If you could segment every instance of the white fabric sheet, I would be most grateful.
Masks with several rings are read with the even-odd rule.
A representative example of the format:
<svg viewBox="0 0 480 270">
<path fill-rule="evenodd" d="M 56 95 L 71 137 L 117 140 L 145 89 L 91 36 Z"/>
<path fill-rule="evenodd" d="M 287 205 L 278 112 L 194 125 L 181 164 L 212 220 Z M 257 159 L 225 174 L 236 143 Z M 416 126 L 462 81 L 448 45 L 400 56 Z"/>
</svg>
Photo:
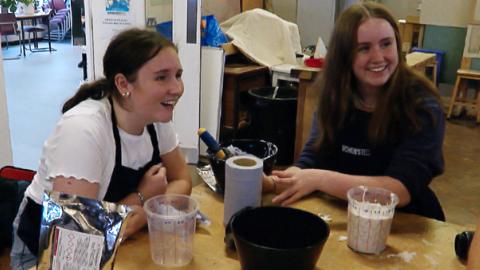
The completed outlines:
<svg viewBox="0 0 480 270">
<path fill-rule="evenodd" d="M 232 39 L 232 43 L 244 54 L 255 62 L 269 67 L 281 64 L 290 64 L 295 65 L 296 61 L 295 52 L 301 52 L 300 36 L 297 25 L 282 19 L 276 15 L 262 9 L 254 9 L 239 14 L 220 24 L 222 31 Z"/>
</svg>

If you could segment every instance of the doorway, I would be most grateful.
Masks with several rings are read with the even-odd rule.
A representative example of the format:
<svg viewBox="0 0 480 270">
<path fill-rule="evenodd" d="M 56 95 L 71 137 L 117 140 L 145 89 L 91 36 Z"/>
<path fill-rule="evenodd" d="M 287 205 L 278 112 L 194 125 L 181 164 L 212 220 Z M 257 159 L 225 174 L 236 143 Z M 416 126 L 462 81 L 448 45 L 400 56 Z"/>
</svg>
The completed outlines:
<svg viewBox="0 0 480 270">
<path fill-rule="evenodd" d="M 57 51 L 51 52 L 32 53 L 27 52 L 26 56 L 16 60 L 3 60 L 5 90 L 13 158 L 13 165 L 20 167 L 36 170 L 44 142 L 53 129 L 61 113 L 61 107 L 66 99 L 73 95 L 83 79 L 83 70 L 77 66 L 81 60 L 81 48 L 71 44 L 71 39 L 67 38 L 61 41 L 51 42 Z M 3 49 L 4 58 L 10 53 L 18 53 L 18 44 L 13 46 L 10 44 L 9 50 Z M 47 42 L 41 41 L 40 46 L 48 46 Z"/>
</svg>

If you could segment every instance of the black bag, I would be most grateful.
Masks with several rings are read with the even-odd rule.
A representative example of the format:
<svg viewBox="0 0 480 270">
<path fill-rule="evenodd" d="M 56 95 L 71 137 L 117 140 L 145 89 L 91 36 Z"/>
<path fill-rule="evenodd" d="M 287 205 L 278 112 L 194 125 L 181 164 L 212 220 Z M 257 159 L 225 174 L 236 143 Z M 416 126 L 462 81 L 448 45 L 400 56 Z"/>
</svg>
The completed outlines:
<svg viewBox="0 0 480 270">
<path fill-rule="evenodd" d="M 26 189 L 30 183 L 30 181 L 20 180 L 13 180 L 4 178 L 0 178 L 0 208 L 2 212 L 2 215 L 0 215 L 0 250 L 6 247 L 11 247 L 12 243 L 12 225 L 20 204 L 23 198 Z"/>
<path fill-rule="evenodd" d="M 0 207 L 2 214 L 0 217 L 0 251 L 5 247 L 11 247 L 12 243 L 12 225 L 25 191 L 33 177 L 36 171 L 10 166 L 6 166 L 0 169 Z"/>
</svg>

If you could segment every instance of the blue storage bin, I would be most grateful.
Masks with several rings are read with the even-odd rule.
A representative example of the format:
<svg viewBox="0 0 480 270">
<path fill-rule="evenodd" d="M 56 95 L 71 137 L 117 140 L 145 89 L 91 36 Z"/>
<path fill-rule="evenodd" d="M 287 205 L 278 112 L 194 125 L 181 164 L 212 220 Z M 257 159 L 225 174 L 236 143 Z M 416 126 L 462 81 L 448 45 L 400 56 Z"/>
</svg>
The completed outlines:
<svg viewBox="0 0 480 270">
<path fill-rule="evenodd" d="M 443 61 L 445 53 L 445 51 L 440 50 L 428 49 L 413 47 L 412 52 L 432 53 L 434 53 L 436 54 L 436 59 L 437 79 L 437 85 L 440 80 L 440 75 Z"/>
</svg>

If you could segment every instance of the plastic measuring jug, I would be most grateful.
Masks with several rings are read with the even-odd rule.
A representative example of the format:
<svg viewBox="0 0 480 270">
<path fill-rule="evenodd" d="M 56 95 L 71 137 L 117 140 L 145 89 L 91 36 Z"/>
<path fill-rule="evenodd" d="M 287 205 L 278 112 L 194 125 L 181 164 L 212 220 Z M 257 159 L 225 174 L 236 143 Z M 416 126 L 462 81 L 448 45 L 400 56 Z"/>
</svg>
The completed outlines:
<svg viewBox="0 0 480 270">
<path fill-rule="evenodd" d="M 193 239 L 195 231 L 196 220 L 196 216 L 198 209 L 198 204 L 192 197 L 184 195 L 166 194 L 156 196 L 149 199 L 145 202 L 144 207 L 147 214 L 150 245 L 152 259 L 156 264 L 164 266 L 180 266 L 188 264 L 191 260 L 193 256 Z"/>
</svg>

